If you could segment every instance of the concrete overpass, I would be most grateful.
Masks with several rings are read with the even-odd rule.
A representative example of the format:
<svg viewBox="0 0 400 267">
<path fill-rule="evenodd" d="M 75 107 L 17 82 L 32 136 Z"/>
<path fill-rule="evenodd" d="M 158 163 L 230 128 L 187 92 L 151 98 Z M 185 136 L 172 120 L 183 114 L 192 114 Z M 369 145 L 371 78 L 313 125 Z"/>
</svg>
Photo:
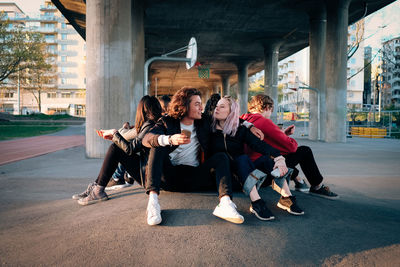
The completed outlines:
<svg viewBox="0 0 400 267">
<path fill-rule="evenodd" d="M 108 144 L 97 137 L 94 130 L 100 128 L 117 128 L 125 121 L 133 121 L 137 103 L 143 94 L 143 68 L 145 60 L 151 57 L 160 55 L 186 45 L 192 35 L 198 40 L 198 62 L 210 67 L 210 79 L 200 79 L 196 68 L 187 71 L 183 63 L 154 62 L 150 68 L 150 93 L 154 95 L 156 83 L 158 94 L 171 94 L 184 85 L 191 85 L 202 90 L 205 96 L 215 91 L 225 94 L 229 93 L 230 84 L 238 83 L 238 96 L 243 113 L 247 108 L 247 76 L 265 69 L 265 92 L 277 100 L 277 85 L 278 61 L 310 45 L 310 86 L 319 89 L 321 100 L 320 118 L 321 122 L 319 139 L 329 142 L 346 142 L 346 116 L 347 26 L 352 23 L 394 1 L 392 0 L 333 0 L 329 1 L 307 0 L 290 0 L 272 1 L 268 0 L 192 1 L 93 0 L 88 2 L 80 0 L 51 0 L 87 42 L 87 99 L 86 152 L 88 157 L 102 157 Z M 317 111 L 317 93 L 311 93 L 310 100 L 311 108 L 310 139 L 318 140 Z"/>
</svg>

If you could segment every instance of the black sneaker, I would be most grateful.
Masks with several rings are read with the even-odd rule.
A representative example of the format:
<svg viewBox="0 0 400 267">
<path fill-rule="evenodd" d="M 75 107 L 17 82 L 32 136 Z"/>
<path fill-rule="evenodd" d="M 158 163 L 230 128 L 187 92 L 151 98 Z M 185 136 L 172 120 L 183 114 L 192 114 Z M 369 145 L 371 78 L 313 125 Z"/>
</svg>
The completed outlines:
<svg viewBox="0 0 400 267">
<path fill-rule="evenodd" d="M 305 192 L 309 192 L 309 188 L 305 181 L 303 179 L 303 183 L 299 182 L 295 179 L 296 180 L 293 180 L 295 184 L 295 189 L 296 191 Z"/>
<path fill-rule="evenodd" d="M 329 199 L 338 199 L 339 197 L 339 196 L 331 191 L 330 190 L 328 186 L 326 186 L 322 185 L 320 189 L 317 190 L 313 187 L 310 188 L 309 193 L 314 195 Z"/>
<path fill-rule="evenodd" d="M 128 186 L 130 185 L 126 183 L 124 179 L 121 179 L 117 180 L 117 181 L 112 178 L 111 178 L 106 187 L 105 190 L 115 190 L 123 188 Z"/>
<path fill-rule="evenodd" d="M 278 207 L 287 211 L 291 214 L 296 215 L 304 215 L 304 211 L 298 206 L 297 205 L 295 196 L 290 196 L 288 197 L 281 197 L 278 203 L 277 204 Z"/>
<path fill-rule="evenodd" d="M 260 199 L 253 202 L 252 203 L 250 207 L 250 212 L 254 214 L 255 214 L 256 217 L 261 220 L 271 220 L 275 219 L 275 218 L 271 212 L 267 207 L 265 203 L 262 199 Z"/>
</svg>

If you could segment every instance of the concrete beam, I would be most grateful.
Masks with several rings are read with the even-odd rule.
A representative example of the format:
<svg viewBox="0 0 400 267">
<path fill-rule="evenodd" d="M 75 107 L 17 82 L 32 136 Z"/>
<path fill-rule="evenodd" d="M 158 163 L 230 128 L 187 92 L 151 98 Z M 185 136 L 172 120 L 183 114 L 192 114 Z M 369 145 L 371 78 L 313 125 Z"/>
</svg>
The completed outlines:
<svg viewBox="0 0 400 267">
<path fill-rule="evenodd" d="M 330 142 L 346 142 L 346 130 L 347 82 L 346 78 L 347 72 L 347 45 L 348 23 L 348 10 L 351 0 L 338 0 L 336 1 L 327 1 L 327 29 L 326 52 L 326 110 L 327 114 L 326 127 L 326 134 L 325 141 Z"/>
</svg>

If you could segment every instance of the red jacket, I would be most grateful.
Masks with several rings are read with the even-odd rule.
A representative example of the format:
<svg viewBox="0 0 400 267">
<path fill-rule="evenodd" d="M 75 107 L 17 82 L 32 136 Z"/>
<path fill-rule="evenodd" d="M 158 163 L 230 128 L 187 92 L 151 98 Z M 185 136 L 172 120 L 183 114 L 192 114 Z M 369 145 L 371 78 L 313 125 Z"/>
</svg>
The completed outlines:
<svg viewBox="0 0 400 267">
<path fill-rule="evenodd" d="M 278 126 L 273 123 L 272 120 L 264 118 L 262 115 L 257 113 L 258 114 L 242 114 L 241 118 L 249 122 L 253 123 L 254 126 L 259 129 L 264 133 L 264 141 L 273 147 L 277 149 L 284 155 L 296 152 L 298 145 L 296 140 L 288 136 L 280 130 Z M 249 149 L 248 148 L 247 153 L 250 157 L 253 162 L 255 160 L 262 155 Z"/>
</svg>

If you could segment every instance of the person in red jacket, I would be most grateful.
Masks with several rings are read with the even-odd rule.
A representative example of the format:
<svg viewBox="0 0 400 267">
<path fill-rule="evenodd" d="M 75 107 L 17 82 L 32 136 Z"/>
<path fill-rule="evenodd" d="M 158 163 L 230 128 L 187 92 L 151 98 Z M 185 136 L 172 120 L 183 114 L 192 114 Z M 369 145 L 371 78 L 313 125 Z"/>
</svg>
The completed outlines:
<svg viewBox="0 0 400 267">
<path fill-rule="evenodd" d="M 282 131 L 277 125 L 273 123 L 270 117 L 273 110 L 273 101 L 269 96 L 262 94 L 257 94 L 259 95 L 253 96 L 249 104 L 249 114 L 242 114 L 241 118 L 249 122 L 250 122 L 264 133 L 264 141 L 273 147 L 279 150 L 286 159 L 287 166 L 294 169 L 292 177 L 295 183 L 295 189 L 304 192 L 308 191 L 308 186 L 298 176 L 299 171 L 294 167 L 299 164 L 303 172 L 311 186 L 309 189 L 309 193 L 331 199 L 338 198 L 338 195 L 330 191 L 329 187 L 322 184 L 323 178 L 315 161 L 311 148 L 307 146 L 298 146 L 296 140 L 290 137 L 294 132 L 296 126 L 292 125 Z M 250 150 L 247 151 L 252 161 L 254 161 L 262 155 L 258 153 Z"/>
</svg>

